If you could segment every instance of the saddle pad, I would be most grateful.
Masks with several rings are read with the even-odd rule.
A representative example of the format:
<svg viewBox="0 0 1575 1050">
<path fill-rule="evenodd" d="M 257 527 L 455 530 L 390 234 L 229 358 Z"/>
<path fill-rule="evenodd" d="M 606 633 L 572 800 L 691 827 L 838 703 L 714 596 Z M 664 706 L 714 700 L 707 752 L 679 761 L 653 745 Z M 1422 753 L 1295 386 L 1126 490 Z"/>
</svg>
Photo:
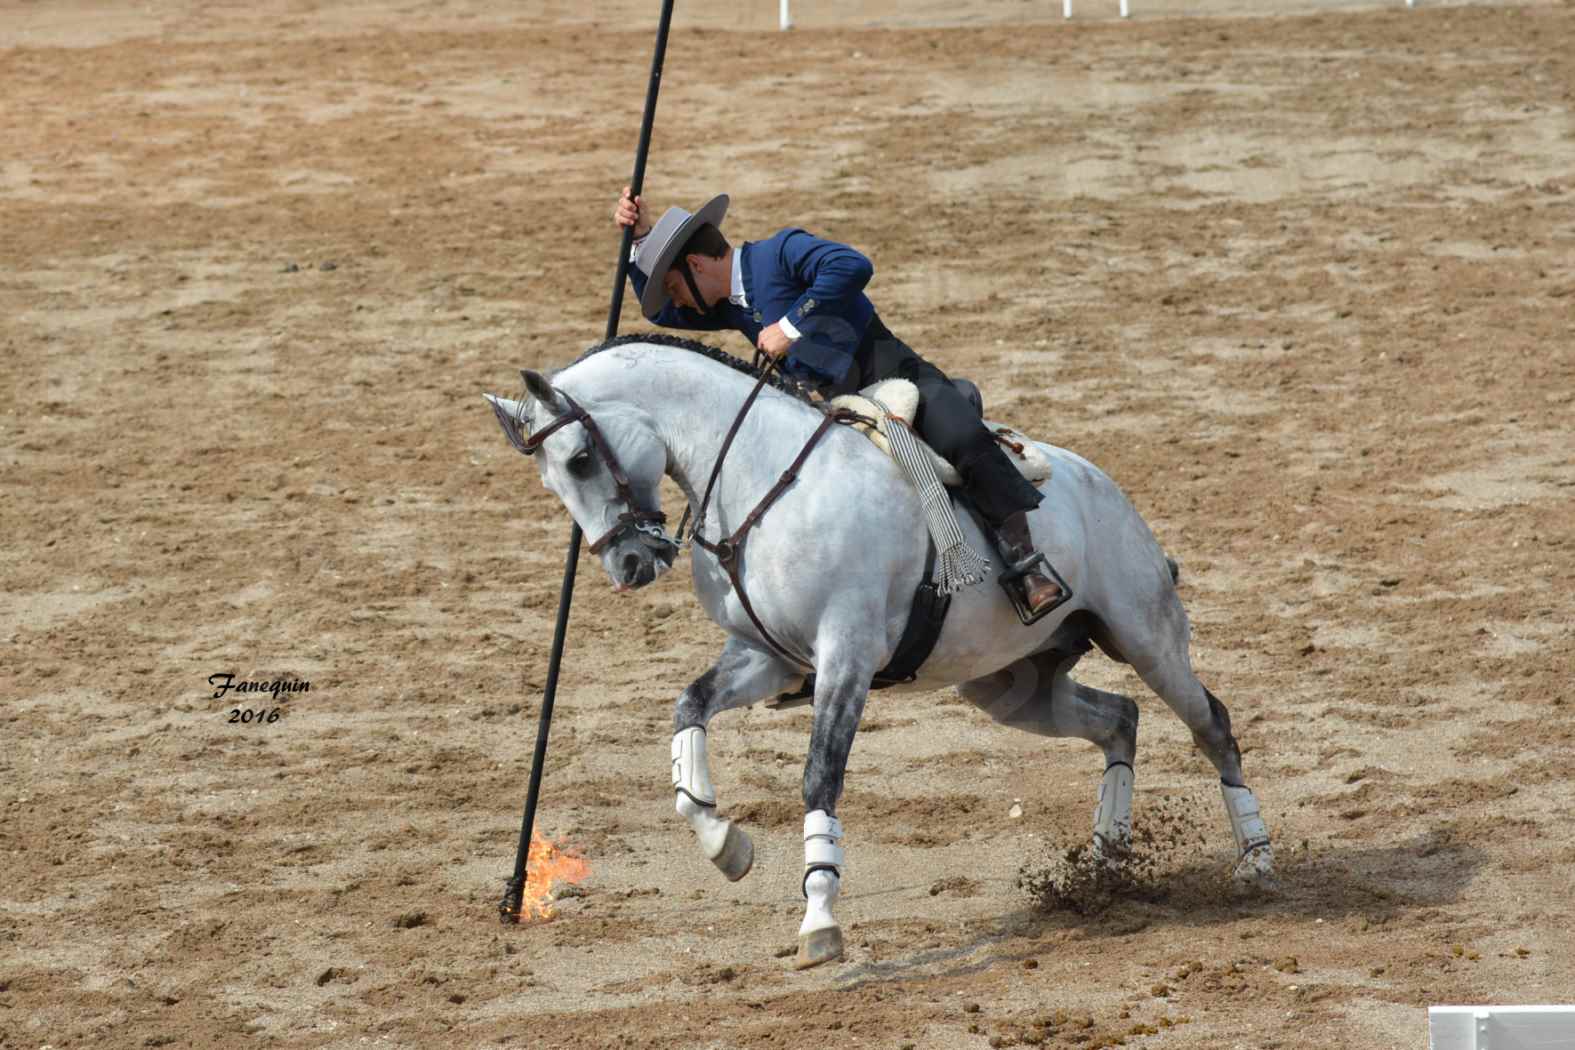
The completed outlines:
<svg viewBox="0 0 1575 1050">
<path fill-rule="evenodd" d="M 914 383 L 904 379 L 889 379 L 874 384 L 855 394 L 839 396 L 831 401 L 832 407 L 845 408 L 871 418 L 879 416 L 880 410 L 872 398 L 885 405 L 891 414 L 911 425 L 919 403 L 919 393 Z M 984 424 L 997 438 L 1008 458 L 1027 480 L 1037 485 L 1049 479 L 1052 471 L 1052 463 L 1030 438 L 1008 426 L 986 420 Z M 961 487 L 962 481 L 955 468 L 920 439 L 920 443 L 932 460 L 938 478 L 946 487 Z M 875 428 L 862 424 L 853 424 L 888 455 L 892 455 L 888 440 Z"/>
</svg>

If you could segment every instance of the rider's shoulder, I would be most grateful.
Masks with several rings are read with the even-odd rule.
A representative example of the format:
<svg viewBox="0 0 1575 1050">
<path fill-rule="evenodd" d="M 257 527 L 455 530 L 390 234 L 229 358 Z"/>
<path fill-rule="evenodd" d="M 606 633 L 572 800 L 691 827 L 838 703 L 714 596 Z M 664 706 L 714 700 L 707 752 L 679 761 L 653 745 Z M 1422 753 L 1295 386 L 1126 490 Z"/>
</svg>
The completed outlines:
<svg viewBox="0 0 1575 1050">
<path fill-rule="evenodd" d="M 833 243 L 801 227 L 784 227 L 764 240 L 750 245 L 752 249 L 765 251 L 785 260 L 794 259 L 816 249 Z"/>
<path fill-rule="evenodd" d="M 814 236 L 801 227 L 784 227 L 764 240 L 756 243 L 762 246 L 768 246 L 779 247 L 783 245 L 796 235 Z"/>
</svg>

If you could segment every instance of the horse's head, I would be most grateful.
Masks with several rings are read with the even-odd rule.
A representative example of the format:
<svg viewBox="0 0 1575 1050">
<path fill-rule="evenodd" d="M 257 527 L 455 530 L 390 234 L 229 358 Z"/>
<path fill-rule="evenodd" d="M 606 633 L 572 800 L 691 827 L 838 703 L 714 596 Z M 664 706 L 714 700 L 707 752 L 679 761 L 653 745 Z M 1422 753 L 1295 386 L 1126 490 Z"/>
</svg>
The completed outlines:
<svg viewBox="0 0 1575 1050">
<path fill-rule="evenodd" d="M 520 451 L 535 458 L 544 485 L 559 498 L 591 541 L 590 550 L 599 557 L 616 590 L 625 591 L 645 586 L 672 566 L 679 548 L 667 534 L 659 507 L 659 483 L 665 470 L 667 454 L 651 420 L 632 405 L 613 401 L 581 403 L 534 371 L 524 370 L 527 398 L 518 402 L 485 394 L 511 443 Z"/>
</svg>

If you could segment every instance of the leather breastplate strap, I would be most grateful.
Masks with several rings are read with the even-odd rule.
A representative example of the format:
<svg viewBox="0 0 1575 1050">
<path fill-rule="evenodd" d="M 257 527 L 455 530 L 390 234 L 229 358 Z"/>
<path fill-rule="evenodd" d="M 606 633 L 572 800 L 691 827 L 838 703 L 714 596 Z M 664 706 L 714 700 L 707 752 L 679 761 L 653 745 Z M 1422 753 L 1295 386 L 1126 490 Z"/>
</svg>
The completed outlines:
<svg viewBox="0 0 1575 1050">
<path fill-rule="evenodd" d="M 741 575 L 741 562 L 743 547 L 749 533 L 769 508 L 797 479 L 799 471 L 815 447 L 830 428 L 841 420 L 841 413 L 827 413 L 790 465 L 771 489 L 730 536 L 712 543 L 698 533 L 699 527 L 704 521 L 706 507 L 711 491 L 711 484 L 707 486 L 706 496 L 696 517 L 696 528 L 692 535 L 693 542 L 714 555 L 727 573 L 744 610 L 763 639 L 784 658 L 794 664 L 813 667 L 813 663 L 792 653 L 775 638 L 764 625 L 750 603 Z M 743 416 L 742 411 L 728 438 L 730 442 Z M 743 411 L 747 412 L 749 406 L 747 402 Z M 713 472 L 712 483 L 717 475 Z"/>
</svg>

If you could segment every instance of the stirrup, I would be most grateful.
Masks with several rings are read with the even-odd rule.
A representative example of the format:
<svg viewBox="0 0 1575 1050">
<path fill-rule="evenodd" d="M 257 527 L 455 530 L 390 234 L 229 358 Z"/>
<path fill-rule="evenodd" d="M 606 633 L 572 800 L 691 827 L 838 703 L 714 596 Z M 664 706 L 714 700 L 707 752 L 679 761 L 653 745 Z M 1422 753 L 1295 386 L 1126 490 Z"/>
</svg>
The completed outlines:
<svg viewBox="0 0 1575 1050">
<path fill-rule="evenodd" d="M 1003 571 L 998 578 L 1022 624 L 1026 626 L 1034 624 L 1060 607 L 1074 596 L 1071 588 L 1048 561 L 1042 552 L 1035 551 L 1031 556 Z M 1035 570 L 1053 580 L 1060 587 L 1061 597 L 1036 613 L 1028 606 L 1023 578 L 1030 570 Z"/>
</svg>

